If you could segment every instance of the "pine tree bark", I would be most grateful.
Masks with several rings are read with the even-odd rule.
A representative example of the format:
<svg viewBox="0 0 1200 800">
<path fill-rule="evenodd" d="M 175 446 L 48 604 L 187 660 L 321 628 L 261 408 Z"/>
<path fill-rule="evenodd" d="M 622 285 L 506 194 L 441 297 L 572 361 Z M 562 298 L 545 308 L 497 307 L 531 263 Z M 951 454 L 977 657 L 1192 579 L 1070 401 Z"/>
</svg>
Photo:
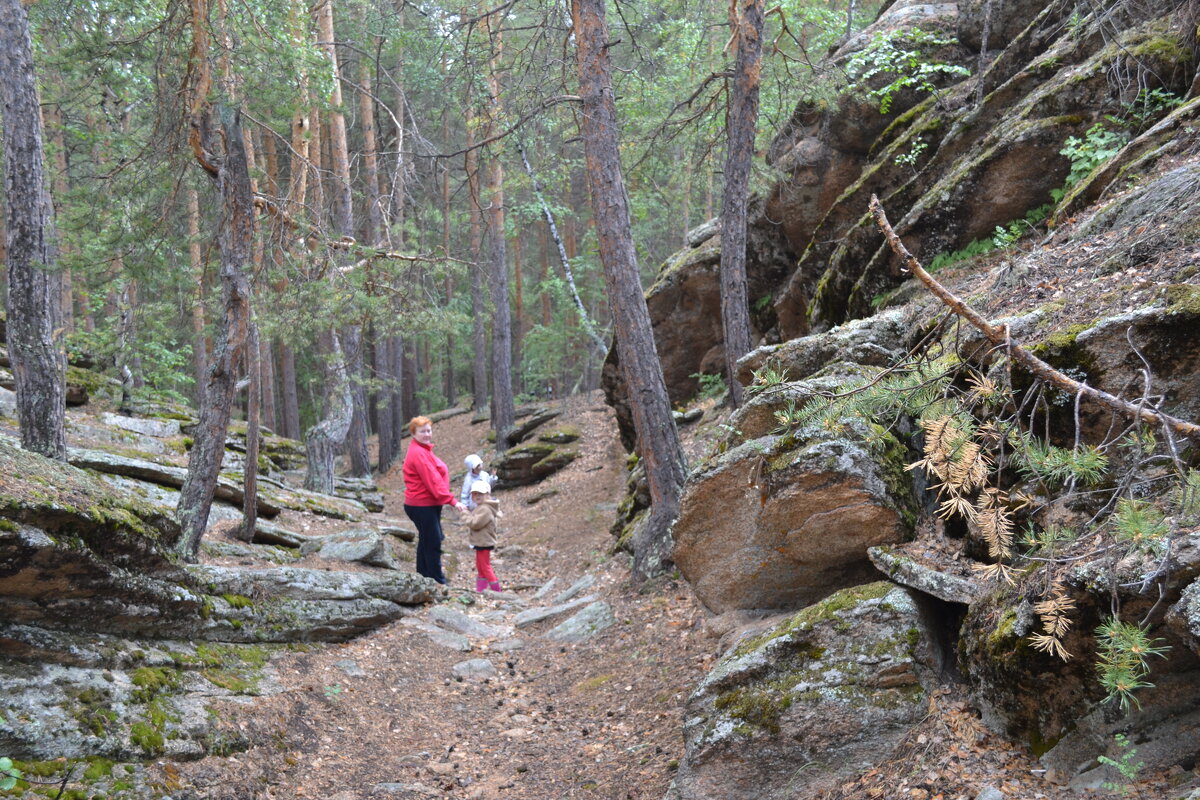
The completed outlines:
<svg viewBox="0 0 1200 800">
<path fill-rule="evenodd" d="M 26 10 L 19 0 L 0 0 L 0 99 L 3 103 L 4 170 L 7 211 L 5 229 L 5 252 L 7 267 L 7 344 L 15 381 L 17 411 L 22 447 L 61 462 L 66 460 L 65 421 L 65 356 L 60 339 L 62 280 L 54 252 L 53 211 L 45 184 L 45 164 L 42 123 L 36 88 L 32 43 Z"/>
<path fill-rule="evenodd" d="M 178 514 L 183 532 L 178 551 L 186 558 L 195 560 L 207 524 L 213 495 L 222 461 L 230 413 L 236 390 L 236 368 L 245 351 L 250 305 L 250 288 L 246 268 L 251 258 L 254 221 L 253 199 L 238 111 L 221 108 L 219 121 L 213 109 L 207 108 L 192 117 L 204 163 L 217 164 L 216 181 L 223 207 L 218 237 L 220 256 L 220 275 L 222 317 L 210 356 L 207 376 L 186 477 L 178 500 Z M 216 162 L 213 125 L 219 122 L 223 131 L 224 157 Z"/>
<path fill-rule="evenodd" d="M 672 562 L 670 526 L 678 515 L 681 490 L 686 476 L 685 460 L 672 415 L 639 275 L 618 148 L 618 132 L 608 49 L 610 43 L 603 0 L 572 0 L 572 6 L 582 107 L 581 122 L 591 199 L 601 261 L 614 318 L 618 354 L 627 385 L 634 425 L 651 495 L 651 510 L 633 535 L 633 576 L 640 582 L 664 572 Z"/>
<path fill-rule="evenodd" d="M 260 446 L 260 395 L 262 379 L 259 339 L 257 325 L 251 322 L 249 326 L 246 348 L 246 369 L 250 382 L 247 388 L 247 406 L 246 421 L 247 425 L 245 462 L 243 488 L 243 519 L 238 538 L 246 542 L 253 541 L 257 519 L 257 495 L 258 457 Z"/>
<path fill-rule="evenodd" d="M 472 347 L 473 353 L 472 368 L 472 411 L 479 415 L 488 404 L 488 392 L 485 317 L 482 268 L 483 262 L 483 217 L 481 205 L 479 178 L 479 157 L 475 144 L 473 103 L 468 86 L 466 132 L 465 170 L 468 190 L 470 266 L 470 286 L 472 317 Z"/>
<path fill-rule="evenodd" d="M 305 436 L 308 459 L 305 487 L 313 491 L 333 492 L 333 452 L 345 443 L 350 451 L 352 468 L 357 476 L 369 474 L 370 468 L 366 453 L 365 394 L 359 391 L 362 376 L 346 361 L 360 352 L 361 330 L 353 325 L 345 334 L 345 343 L 351 352 L 342 350 L 342 340 L 332 330 L 328 338 L 331 382 L 327 384 L 326 417 Z M 319 37 L 326 51 L 332 75 L 331 110 L 329 117 L 329 148 L 332 177 L 332 217 L 335 233 L 342 237 L 353 237 L 354 231 L 347 136 L 334 27 L 332 0 L 326 0 L 318 6 L 317 15 Z M 349 402 L 349 408 L 341 407 L 344 402 Z M 361 367 L 361 357 L 354 362 Z"/>
<path fill-rule="evenodd" d="M 735 19 L 736 63 L 728 115 L 725 179 L 721 213 L 721 258 L 720 271 L 722 318 L 724 336 L 726 371 L 731 406 L 741 407 L 744 399 L 743 388 L 736 378 L 736 362 L 751 349 L 751 338 L 746 277 L 746 239 L 749 180 L 754 149 L 758 113 L 764 0 L 739 0 Z"/>
<path fill-rule="evenodd" d="M 495 449 L 502 453 L 510 447 L 509 435 L 515 424 L 515 415 L 512 385 L 512 324 L 508 293 L 508 277 L 505 217 L 504 167 L 499 149 L 493 152 L 489 172 L 489 225 L 491 265 L 490 287 L 493 310 L 492 339 L 492 382 L 493 410 L 491 426 L 495 433 Z M 502 120 L 501 86 L 497 71 L 502 50 L 502 34 L 498 31 L 492 32 L 494 53 L 488 79 L 491 96 L 488 105 L 488 125 L 489 137 L 500 129 Z M 493 18 L 488 16 L 488 26 L 490 31 Z"/>
<path fill-rule="evenodd" d="M 373 363 L 376 381 L 379 387 L 377 394 L 381 402 L 377 411 L 378 449 L 378 471 L 385 474 L 397 456 L 399 438 L 392 409 L 392 394 L 391 382 L 393 378 L 392 370 L 391 337 L 385 336 L 377 336 L 373 356 Z"/>
<path fill-rule="evenodd" d="M 295 355 L 291 346 L 285 342 L 279 341 L 280 389 L 282 408 L 283 435 L 289 438 L 297 440 L 301 439 L 302 434 L 295 367 Z"/>
<path fill-rule="evenodd" d="M 188 220 L 189 256 L 192 275 L 196 283 L 196 294 L 193 300 L 191 316 L 192 322 L 192 360 L 195 383 L 196 407 L 203 405 L 203 394 L 207 373 L 207 338 L 204 314 L 205 297 L 204 288 L 205 281 L 204 266 L 200 236 L 200 220 L 199 193 L 192 188 L 188 193 Z"/>
</svg>

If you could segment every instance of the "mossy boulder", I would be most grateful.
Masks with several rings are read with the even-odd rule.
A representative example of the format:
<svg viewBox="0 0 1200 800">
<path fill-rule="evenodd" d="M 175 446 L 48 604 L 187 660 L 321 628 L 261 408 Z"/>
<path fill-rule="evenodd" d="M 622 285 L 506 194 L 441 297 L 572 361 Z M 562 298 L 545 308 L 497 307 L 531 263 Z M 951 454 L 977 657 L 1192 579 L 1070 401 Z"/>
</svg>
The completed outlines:
<svg viewBox="0 0 1200 800">
<path fill-rule="evenodd" d="M 764 797 L 809 798 L 881 760 L 926 713 L 926 690 L 921 682 L 937 667 L 914 595 L 885 581 L 844 589 L 816 604 L 761 627 L 728 650 L 687 700 L 684 729 L 686 752 L 669 796 L 678 800 L 697 800 L 720 797 L 726 800 L 757 800 Z"/>
<path fill-rule="evenodd" d="M 916 514 L 911 480 L 904 471 L 905 451 L 891 435 L 856 420 L 845 420 L 841 431 L 812 428 L 781 436 L 767 436 L 745 442 L 693 473 L 685 488 L 679 517 L 674 526 L 674 560 L 704 606 L 717 614 L 739 609 L 785 609 L 803 607 L 843 587 L 858 584 L 876 574 L 867 556 L 868 547 L 902 542 L 910 537 Z"/>
<path fill-rule="evenodd" d="M 566 466 L 579 456 L 576 450 L 556 445 L 550 442 L 537 441 L 509 449 L 494 463 L 498 477 L 497 488 L 509 488 L 536 483 Z"/>
</svg>

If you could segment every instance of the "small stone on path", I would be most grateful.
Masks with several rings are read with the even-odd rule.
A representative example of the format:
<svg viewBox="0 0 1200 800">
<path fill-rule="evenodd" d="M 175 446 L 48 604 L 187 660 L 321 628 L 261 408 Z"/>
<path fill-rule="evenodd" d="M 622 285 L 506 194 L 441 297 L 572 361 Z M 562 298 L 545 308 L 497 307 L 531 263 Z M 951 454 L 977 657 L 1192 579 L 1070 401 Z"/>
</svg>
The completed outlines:
<svg viewBox="0 0 1200 800">
<path fill-rule="evenodd" d="M 494 677 L 498 674 L 494 665 L 486 659 L 478 658 L 458 663 L 453 666 L 451 671 L 456 678 L 468 680 L 481 680 Z"/>
</svg>

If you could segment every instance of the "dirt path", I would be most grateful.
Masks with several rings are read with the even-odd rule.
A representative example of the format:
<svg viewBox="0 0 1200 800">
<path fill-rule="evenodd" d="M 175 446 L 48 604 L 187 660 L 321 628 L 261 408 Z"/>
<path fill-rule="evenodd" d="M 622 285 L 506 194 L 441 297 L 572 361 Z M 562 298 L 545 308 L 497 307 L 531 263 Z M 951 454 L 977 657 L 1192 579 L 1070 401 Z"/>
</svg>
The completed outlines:
<svg viewBox="0 0 1200 800">
<path fill-rule="evenodd" d="M 274 661 L 282 692 L 223 708 L 220 713 L 256 744 L 246 752 L 184 765 L 163 765 L 163 782 L 174 798 L 478 798 L 661 798 L 682 753 L 681 710 L 684 699 L 711 660 L 712 642 L 704 638 L 700 617 L 687 586 L 668 582 L 643 595 L 631 590 L 625 557 L 610 557 L 610 526 L 625 475 L 611 410 L 595 396 L 572 400 L 559 421 L 580 428 L 579 459 L 541 485 L 496 493 L 505 513 L 494 567 L 513 598 L 475 596 L 472 555 L 454 511 L 446 513 L 446 566 L 454 592 L 439 612 L 429 608 L 344 645 L 287 653 Z M 611 605 L 616 623 L 588 642 L 563 645 L 544 636 L 568 614 L 515 630 L 512 617 L 523 608 L 548 604 L 549 599 L 534 600 L 535 588 L 557 578 L 551 597 L 587 573 L 597 579 L 587 591 Z M 464 414 L 434 425 L 434 448 L 457 476 L 469 451 L 489 457 L 486 426 Z M 469 636 L 469 653 L 436 644 L 420 626 L 449 608 L 498 629 L 497 635 Z M 394 472 L 381 480 L 387 507 L 381 516 L 404 520 L 399 476 Z M 454 665 L 481 658 L 495 669 L 494 677 L 457 679 Z M 281 521 L 315 533 L 346 526 L 298 515 Z M 507 650 L 514 637 L 523 641 L 523 648 Z"/>
</svg>

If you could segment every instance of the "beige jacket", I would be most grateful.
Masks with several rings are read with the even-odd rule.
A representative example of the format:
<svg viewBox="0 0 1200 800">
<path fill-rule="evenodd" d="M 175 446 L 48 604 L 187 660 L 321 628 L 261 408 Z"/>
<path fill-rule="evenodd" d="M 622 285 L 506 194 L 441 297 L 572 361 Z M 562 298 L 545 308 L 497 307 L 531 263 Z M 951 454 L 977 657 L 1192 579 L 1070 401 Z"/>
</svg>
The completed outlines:
<svg viewBox="0 0 1200 800">
<path fill-rule="evenodd" d="M 499 510 L 499 503 L 495 498 L 488 496 L 474 509 L 466 515 L 465 520 L 469 530 L 469 541 L 472 547 L 495 547 L 498 541 L 496 520 L 502 516 Z"/>
</svg>

